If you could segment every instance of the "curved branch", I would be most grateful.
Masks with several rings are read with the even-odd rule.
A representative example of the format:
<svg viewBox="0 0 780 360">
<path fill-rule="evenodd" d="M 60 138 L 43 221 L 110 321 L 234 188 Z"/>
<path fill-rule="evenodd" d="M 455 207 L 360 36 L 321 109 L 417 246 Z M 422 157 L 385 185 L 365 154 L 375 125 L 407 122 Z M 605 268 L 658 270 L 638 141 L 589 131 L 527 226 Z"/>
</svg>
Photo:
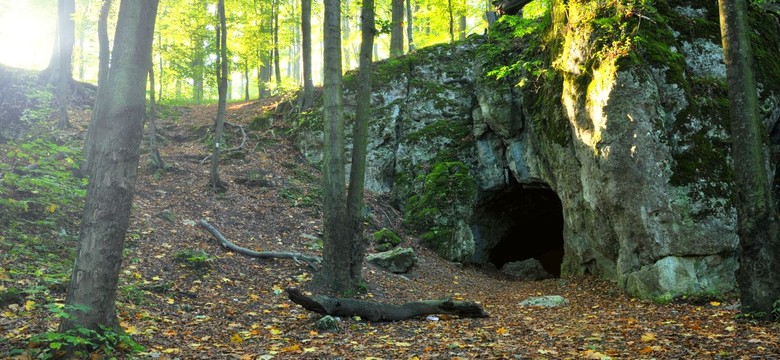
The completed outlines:
<svg viewBox="0 0 780 360">
<path fill-rule="evenodd" d="M 319 264 L 321 261 L 320 257 L 306 255 L 292 252 L 286 252 L 264 251 L 260 252 L 238 246 L 229 241 L 213 226 L 203 219 L 200 219 L 197 223 L 211 233 L 221 244 L 223 246 L 231 250 L 253 258 L 273 258 L 292 259 L 296 261 L 301 260 L 305 262 L 314 270 L 319 270 L 315 264 Z"/>
</svg>

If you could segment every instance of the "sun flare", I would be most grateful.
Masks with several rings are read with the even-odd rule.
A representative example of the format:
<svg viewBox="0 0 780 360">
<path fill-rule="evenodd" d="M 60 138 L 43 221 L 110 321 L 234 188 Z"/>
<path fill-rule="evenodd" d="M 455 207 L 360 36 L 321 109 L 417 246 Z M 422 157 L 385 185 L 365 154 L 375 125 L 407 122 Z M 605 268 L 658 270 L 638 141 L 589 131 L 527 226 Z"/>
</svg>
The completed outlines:
<svg viewBox="0 0 780 360">
<path fill-rule="evenodd" d="M 28 1 L 18 1 L 0 0 L 0 40 L 0 63 L 15 67 L 39 70 L 47 66 L 53 45 L 56 23 L 56 13 L 52 11 L 46 11 L 32 4 Z"/>
</svg>

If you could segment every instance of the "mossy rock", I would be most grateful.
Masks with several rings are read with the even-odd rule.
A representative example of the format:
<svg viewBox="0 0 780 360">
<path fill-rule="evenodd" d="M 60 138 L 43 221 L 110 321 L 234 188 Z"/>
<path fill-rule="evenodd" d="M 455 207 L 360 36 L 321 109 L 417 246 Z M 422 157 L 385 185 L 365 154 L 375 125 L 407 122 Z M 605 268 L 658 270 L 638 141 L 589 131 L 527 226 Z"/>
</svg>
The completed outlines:
<svg viewBox="0 0 780 360">
<path fill-rule="evenodd" d="M 386 228 L 382 228 L 382 229 L 372 234 L 374 242 L 378 244 L 378 246 L 389 246 L 388 250 L 400 244 L 402 240 L 395 232 Z"/>
</svg>

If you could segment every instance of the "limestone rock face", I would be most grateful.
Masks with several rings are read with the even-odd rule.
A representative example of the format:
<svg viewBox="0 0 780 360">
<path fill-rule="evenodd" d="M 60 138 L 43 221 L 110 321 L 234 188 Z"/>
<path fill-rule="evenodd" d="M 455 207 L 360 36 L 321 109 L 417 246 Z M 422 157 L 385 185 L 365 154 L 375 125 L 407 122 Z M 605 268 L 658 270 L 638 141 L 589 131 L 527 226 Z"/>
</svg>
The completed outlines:
<svg viewBox="0 0 780 360">
<path fill-rule="evenodd" d="M 698 33 L 677 25 L 705 21 L 717 28 L 717 15 L 709 2 L 693 1 L 688 8 L 667 9 L 671 26 L 664 47 L 668 60 L 617 66 L 614 58 L 589 59 L 592 43 L 590 22 L 571 22 L 561 32 L 563 48 L 555 57 L 555 75 L 533 85 L 515 86 L 519 79 L 491 80 L 485 73 L 493 65 L 483 50 L 484 38 L 476 36 L 449 46 L 438 46 L 377 64 L 374 86 L 368 152 L 367 190 L 389 195 L 424 242 L 448 260 L 462 262 L 491 263 L 503 241 L 516 241 L 519 249 L 534 245 L 533 230 L 511 224 L 514 220 L 557 207 L 538 204 L 554 193 L 562 215 L 563 259 L 560 263 L 561 275 L 592 274 L 612 280 L 632 295 L 649 298 L 665 294 L 686 294 L 728 291 L 734 287 L 738 247 L 735 209 L 731 201 L 732 175 L 721 56 L 718 34 Z M 780 82 L 758 74 L 762 112 L 771 126 L 777 122 L 780 92 L 769 86 Z M 298 139 L 308 160 L 319 161 L 318 126 L 316 113 L 303 120 Z M 449 177 L 431 176 L 440 171 L 441 164 L 461 164 L 469 170 L 470 180 L 451 172 Z M 345 97 L 348 113 L 354 97 L 354 86 L 347 82 Z M 545 190 L 532 197 L 522 195 L 529 190 Z M 543 258 L 542 251 L 529 257 Z"/>
</svg>

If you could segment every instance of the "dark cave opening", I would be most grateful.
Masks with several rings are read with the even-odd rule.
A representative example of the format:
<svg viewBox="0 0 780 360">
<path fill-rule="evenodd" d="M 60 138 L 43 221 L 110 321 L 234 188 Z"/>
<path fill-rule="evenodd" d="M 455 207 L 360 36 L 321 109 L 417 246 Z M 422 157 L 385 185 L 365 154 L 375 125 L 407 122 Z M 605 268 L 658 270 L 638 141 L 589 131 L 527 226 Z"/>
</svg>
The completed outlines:
<svg viewBox="0 0 780 360">
<path fill-rule="evenodd" d="M 480 263 L 491 263 L 500 268 L 507 263 L 534 258 L 540 261 L 545 270 L 558 278 L 564 254 L 563 226 L 564 222 L 561 201 L 557 194 L 546 185 L 515 184 L 506 188 L 491 193 L 484 197 L 477 208 L 473 230 L 475 237 L 476 249 L 473 261 Z"/>
</svg>

